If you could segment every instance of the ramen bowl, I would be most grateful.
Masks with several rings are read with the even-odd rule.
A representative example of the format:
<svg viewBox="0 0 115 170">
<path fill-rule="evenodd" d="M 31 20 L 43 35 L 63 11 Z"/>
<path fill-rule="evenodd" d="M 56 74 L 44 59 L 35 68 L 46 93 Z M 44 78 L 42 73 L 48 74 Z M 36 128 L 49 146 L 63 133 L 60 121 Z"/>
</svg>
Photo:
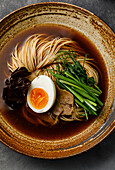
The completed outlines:
<svg viewBox="0 0 115 170">
<path fill-rule="evenodd" d="M 102 86 L 106 86 L 106 94 L 104 106 L 100 114 L 89 126 L 79 133 L 75 134 L 75 133 L 69 137 L 57 139 L 51 140 L 39 139 L 36 138 L 21 132 L 20 129 L 15 128 L 4 116 L 0 110 L 0 141 L 12 149 L 20 153 L 33 157 L 49 159 L 62 158 L 67 157 L 78 154 L 87 150 L 91 148 L 100 142 L 114 129 L 115 125 L 115 120 L 114 103 L 113 101 L 115 93 L 114 90 L 114 49 L 114 42 L 115 36 L 111 29 L 101 20 L 96 16 L 90 12 L 82 8 L 72 5 L 64 3 L 53 2 L 47 3 L 40 3 L 28 6 L 15 11 L 4 18 L 0 22 L 0 51 L 2 52 L 7 43 L 8 43 L 18 34 L 20 34 L 20 32 L 32 27 L 36 27 L 43 24 L 52 24 L 59 25 L 75 30 L 84 36 L 88 38 L 99 52 L 105 65 L 107 74 L 107 82 Z M 4 62 L 7 63 L 7 62 L 4 58 Z"/>
</svg>

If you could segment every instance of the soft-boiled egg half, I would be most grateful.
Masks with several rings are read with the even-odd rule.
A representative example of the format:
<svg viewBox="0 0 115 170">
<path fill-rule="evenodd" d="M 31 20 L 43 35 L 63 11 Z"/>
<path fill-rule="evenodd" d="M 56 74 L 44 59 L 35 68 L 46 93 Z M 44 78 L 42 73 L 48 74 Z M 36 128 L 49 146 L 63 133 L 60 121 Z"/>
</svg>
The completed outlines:
<svg viewBox="0 0 115 170">
<path fill-rule="evenodd" d="M 43 113 L 49 110 L 53 105 L 55 101 L 56 97 L 56 88 L 54 83 L 49 77 L 44 75 L 41 75 L 37 77 L 31 82 L 31 85 L 28 91 L 27 97 L 27 101 L 28 105 L 34 112 L 39 113 Z"/>
</svg>

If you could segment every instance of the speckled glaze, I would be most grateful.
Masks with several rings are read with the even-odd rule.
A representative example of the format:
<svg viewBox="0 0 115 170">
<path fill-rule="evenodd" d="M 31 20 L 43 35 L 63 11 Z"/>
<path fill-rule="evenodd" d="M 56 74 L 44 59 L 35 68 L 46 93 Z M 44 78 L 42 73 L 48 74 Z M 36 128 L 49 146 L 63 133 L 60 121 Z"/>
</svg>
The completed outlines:
<svg viewBox="0 0 115 170">
<path fill-rule="evenodd" d="M 0 25 L 0 51 L 8 41 L 15 35 L 19 32 L 25 29 L 36 25 L 50 23 L 58 24 L 70 27 L 82 33 L 90 39 L 100 52 L 104 60 L 107 69 L 108 77 L 108 92 L 106 102 L 101 114 L 99 116 L 94 123 L 90 125 L 87 129 L 80 133 L 74 136 L 62 140 L 54 141 L 50 141 L 38 140 L 27 136 L 19 132 L 7 123 L 0 113 L 0 141 L 9 147 L 16 151 L 32 157 L 45 158 L 51 159 L 68 157 L 85 151 L 94 146 L 101 141 L 114 129 L 115 125 L 115 113 L 112 106 L 113 100 L 115 94 L 114 87 L 115 82 L 114 81 L 114 66 L 115 44 L 115 36 L 111 29 L 97 17 L 93 14 L 79 7 L 73 5 L 62 3 L 57 3 L 51 2 L 53 3 L 40 3 L 28 6 L 20 9 L 12 13 L 1 20 Z"/>
</svg>

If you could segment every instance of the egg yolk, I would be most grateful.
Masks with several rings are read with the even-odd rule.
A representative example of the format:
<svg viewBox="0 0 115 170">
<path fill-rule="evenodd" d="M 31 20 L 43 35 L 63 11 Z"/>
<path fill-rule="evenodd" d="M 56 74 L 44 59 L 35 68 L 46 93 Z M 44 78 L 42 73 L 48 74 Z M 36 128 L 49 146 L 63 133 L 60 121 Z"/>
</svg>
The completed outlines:
<svg viewBox="0 0 115 170">
<path fill-rule="evenodd" d="M 36 109 L 42 109 L 47 105 L 48 101 L 48 95 L 45 90 L 44 90 L 41 88 L 35 88 L 33 89 L 32 89 L 29 95 L 29 101 L 32 106 Z"/>
</svg>

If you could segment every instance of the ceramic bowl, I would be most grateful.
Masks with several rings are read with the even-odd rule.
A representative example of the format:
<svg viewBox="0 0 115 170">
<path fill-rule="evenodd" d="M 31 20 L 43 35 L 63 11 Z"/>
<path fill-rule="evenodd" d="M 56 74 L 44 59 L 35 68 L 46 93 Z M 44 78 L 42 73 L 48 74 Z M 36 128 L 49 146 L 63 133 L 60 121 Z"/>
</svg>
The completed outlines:
<svg viewBox="0 0 115 170">
<path fill-rule="evenodd" d="M 99 51 L 102 56 L 106 66 L 108 77 L 108 88 L 106 100 L 105 104 L 101 113 L 97 118 L 90 126 L 80 133 L 69 138 L 58 140 L 51 141 L 49 140 L 38 140 L 31 137 L 25 135 L 17 130 L 8 123 L 4 118 L 0 112 L 0 139 L 2 143 L 3 143 L 12 149 L 18 152 L 29 156 L 41 158 L 46 158 L 51 159 L 68 157 L 74 155 L 78 154 L 87 150 L 91 148 L 100 142 L 114 129 L 115 125 L 115 113 L 113 109 L 113 100 L 115 92 L 114 91 L 114 73 L 113 69 L 114 65 L 113 59 L 114 59 L 114 45 L 115 36 L 111 29 L 101 20 L 96 16 L 92 13 L 80 7 L 64 3 L 53 2 L 47 3 L 40 3 L 28 6 L 15 11 L 4 18 L 0 21 L 0 51 L 5 45 L 5 44 L 17 34 L 27 28 L 41 24 L 49 23 L 58 24 L 69 27 L 76 30 L 80 32 L 90 39 Z"/>
</svg>

